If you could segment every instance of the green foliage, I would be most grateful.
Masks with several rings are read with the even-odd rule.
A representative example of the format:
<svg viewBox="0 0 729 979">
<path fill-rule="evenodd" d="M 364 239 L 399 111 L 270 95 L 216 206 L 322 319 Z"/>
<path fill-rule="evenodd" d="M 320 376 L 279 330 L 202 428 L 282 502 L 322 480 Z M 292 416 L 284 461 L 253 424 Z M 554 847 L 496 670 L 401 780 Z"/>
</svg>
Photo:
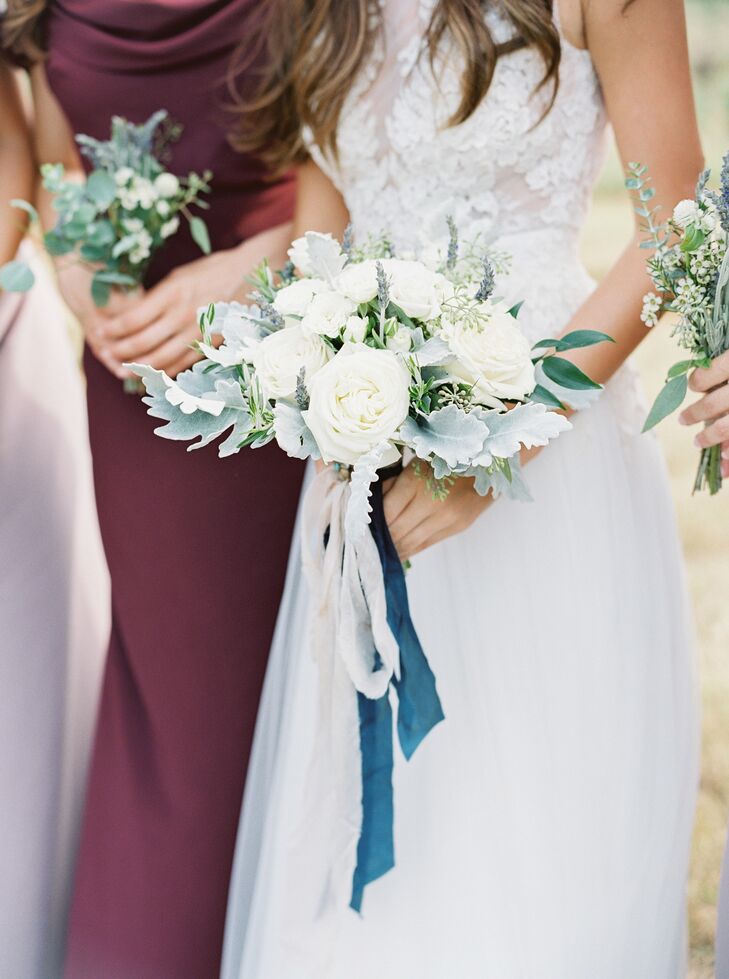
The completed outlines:
<svg viewBox="0 0 729 979">
<path fill-rule="evenodd" d="M 35 281 L 35 276 L 28 264 L 20 260 L 16 260 L 5 264 L 0 269 L 0 288 L 10 292 L 26 292 L 32 287 Z"/>
</svg>

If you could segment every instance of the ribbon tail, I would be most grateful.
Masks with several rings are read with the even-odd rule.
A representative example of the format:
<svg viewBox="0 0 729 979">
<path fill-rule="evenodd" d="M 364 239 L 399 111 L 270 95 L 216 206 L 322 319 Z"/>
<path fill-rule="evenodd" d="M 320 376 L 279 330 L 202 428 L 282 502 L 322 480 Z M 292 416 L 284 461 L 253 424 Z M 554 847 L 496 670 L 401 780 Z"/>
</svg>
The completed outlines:
<svg viewBox="0 0 729 979">
<path fill-rule="evenodd" d="M 400 674 L 392 679 L 398 695 L 398 714 L 397 719 L 398 737 L 405 757 L 409 760 L 426 735 L 445 718 L 436 686 L 436 681 L 416 632 L 410 613 L 404 570 L 386 523 L 383 506 L 382 482 L 373 486 L 371 530 L 379 551 L 385 583 L 388 623 L 400 649 Z"/>
<path fill-rule="evenodd" d="M 362 778 L 362 825 L 357 851 L 357 862 L 353 878 L 350 906 L 360 913 L 365 886 L 392 870 L 395 864 L 394 849 L 393 755 L 392 710 L 388 695 L 375 700 L 358 693 Z"/>
</svg>

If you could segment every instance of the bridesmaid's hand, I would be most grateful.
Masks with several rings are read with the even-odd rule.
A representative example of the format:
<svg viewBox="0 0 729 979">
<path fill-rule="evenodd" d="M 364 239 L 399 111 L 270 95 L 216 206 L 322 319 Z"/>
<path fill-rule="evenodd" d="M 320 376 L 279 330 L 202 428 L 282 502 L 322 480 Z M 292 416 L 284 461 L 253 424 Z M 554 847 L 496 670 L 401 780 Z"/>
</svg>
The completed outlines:
<svg viewBox="0 0 729 979">
<path fill-rule="evenodd" d="M 691 375 L 689 383 L 691 390 L 704 393 L 704 397 L 681 413 L 679 421 L 684 425 L 691 425 L 703 422 L 706 426 L 696 438 L 696 445 L 701 449 L 723 444 L 723 458 L 722 469 L 724 477 L 729 477 L 729 351 L 715 359 L 711 367 L 707 369 L 698 369 Z"/>
<path fill-rule="evenodd" d="M 225 301 L 235 298 L 242 298 L 245 291 L 243 280 L 246 268 L 242 267 L 239 249 L 230 249 L 197 259 L 176 269 L 131 306 L 104 320 L 101 333 L 109 357 L 116 363 L 142 361 L 159 370 L 164 370 L 172 377 L 193 365 L 202 356 L 189 345 L 200 336 L 196 310 L 212 301 Z"/>
<path fill-rule="evenodd" d="M 141 287 L 133 293 L 124 293 L 119 290 L 112 290 L 109 303 L 104 307 L 97 307 L 94 303 L 91 294 L 91 283 L 93 272 L 89 267 L 78 262 L 67 263 L 63 264 L 59 262 L 57 268 L 59 290 L 67 306 L 79 322 L 86 341 L 96 357 L 114 374 L 121 378 L 127 376 L 127 372 L 122 368 L 121 361 L 112 357 L 105 334 L 111 319 L 121 315 L 138 304 L 145 291 Z"/>
<path fill-rule="evenodd" d="M 416 474 L 412 463 L 397 477 L 384 484 L 384 511 L 394 543 L 402 560 L 407 561 L 420 551 L 467 529 L 493 501 L 492 493 L 483 498 L 475 492 L 472 478 L 456 478 L 445 500 L 435 500 L 423 477 Z"/>
</svg>

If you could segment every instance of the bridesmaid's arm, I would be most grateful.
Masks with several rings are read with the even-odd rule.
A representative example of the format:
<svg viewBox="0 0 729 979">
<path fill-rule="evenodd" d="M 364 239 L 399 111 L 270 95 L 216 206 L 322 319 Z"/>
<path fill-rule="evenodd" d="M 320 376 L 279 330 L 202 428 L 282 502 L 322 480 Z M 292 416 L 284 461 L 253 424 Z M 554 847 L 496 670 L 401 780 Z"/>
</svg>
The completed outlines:
<svg viewBox="0 0 729 979">
<path fill-rule="evenodd" d="M 623 165 L 636 161 L 647 165 L 656 191 L 655 204 L 661 205 L 663 216 L 669 216 L 678 200 L 693 196 L 703 161 L 692 90 L 683 0 L 634 0 L 626 9 L 625 0 L 583 0 L 583 33 L 598 74 Z M 608 333 L 615 341 L 569 355 L 594 379 L 604 384 L 648 333 L 640 318 L 643 297 L 652 287 L 645 268 L 646 253 L 637 246 L 644 237 L 637 220 L 635 233 L 620 258 L 566 327 L 566 331 L 591 327 Z"/>
<path fill-rule="evenodd" d="M 33 200 L 34 167 L 30 134 L 15 73 L 4 61 L 0 60 L 0 185 L 2 189 L 0 199 L 0 265 L 13 259 L 24 235 L 26 222 L 22 211 L 10 207 L 9 201 L 15 198 Z"/>
<path fill-rule="evenodd" d="M 297 169 L 297 194 L 294 221 L 293 238 L 298 237 L 309 231 L 329 232 L 341 239 L 349 222 L 349 214 L 343 199 L 331 181 L 313 161 L 309 160 Z"/>
</svg>

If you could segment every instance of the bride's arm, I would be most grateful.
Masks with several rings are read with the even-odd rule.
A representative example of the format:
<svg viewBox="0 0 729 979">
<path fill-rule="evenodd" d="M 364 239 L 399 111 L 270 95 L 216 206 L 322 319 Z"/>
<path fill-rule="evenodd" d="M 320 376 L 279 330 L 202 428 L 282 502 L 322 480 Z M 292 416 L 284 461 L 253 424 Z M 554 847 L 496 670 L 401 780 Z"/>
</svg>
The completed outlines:
<svg viewBox="0 0 729 979">
<path fill-rule="evenodd" d="M 584 35 L 601 83 L 608 113 L 623 164 L 634 161 L 648 165 L 656 192 L 655 203 L 662 205 L 662 214 L 668 217 L 677 201 L 692 196 L 703 161 L 695 113 L 689 63 L 683 0 L 634 0 L 626 9 L 624 0 L 583 0 Z M 573 353 L 572 358 L 594 379 L 604 384 L 647 334 L 640 317 L 643 296 L 651 287 L 645 268 L 646 253 L 637 247 L 642 236 L 637 221 L 635 233 L 620 258 L 566 327 L 566 331 L 583 328 L 600 329 L 614 338 L 616 342 Z"/>
</svg>

